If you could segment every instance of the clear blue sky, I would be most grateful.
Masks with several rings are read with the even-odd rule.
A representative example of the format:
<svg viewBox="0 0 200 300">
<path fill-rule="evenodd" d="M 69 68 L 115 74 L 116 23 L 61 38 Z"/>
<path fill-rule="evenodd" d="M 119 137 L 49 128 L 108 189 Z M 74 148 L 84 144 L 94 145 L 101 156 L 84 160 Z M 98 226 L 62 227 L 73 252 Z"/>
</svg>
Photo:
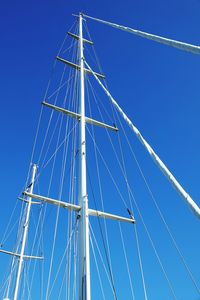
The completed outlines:
<svg viewBox="0 0 200 300">
<path fill-rule="evenodd" d="M 159 0 L 121 1 L 106 0 L 98 1 L 21 1 L 7 1 L 1 4 L 0 19 L 1 52 L 0 59 L 0 95 L 1 99 L 0 136 L 1 141 L 0 156 L 1 173 L 0 180 L 1 197 L 0 204 L 0 238 L 2 237 L 17 196 L 25 181 L 35 132 L 40 109 L 40 105 L 58 48 L 66 33 L 75 20 L 72 14 L 81 11 L 96 17 L 152 33 L 198 45 L 200 44 L 200 0 L 157 1 Z M 195 200 L 200 204 L 200 192 L 199 188 L 200 152 L 200 94 L 199 90 L 200 56 L 187 53 L 148 41 L 88 20 L 87 24 L 90 31 L 111 92 L 161 157 Z M 170 227 L 199 285 L 200 271 L 199 257 L 200 247 L 199 234 L 200 224 L 179 197 L 175 193 L 165 179 L 156 169 L 133 136 L 133 142 L 139 154 L 140 161 L 147 175 Z M 170 277 L 174 283 L 177 299 L 184 300 L 199 298 L 183 268 L 179 263 L 174 267 L 177 260 L 175 252 L 169 244 L 165 245 L 164 231 L 158 229 L 160 223 L 154 220 L 155 211 L 151 216 L 152 205 L 145 199 L 145 193 L 139 194 L 139 187 L 137 193 L 143 204 L 146 217 L 152 230 Z M 149 243 L 143 236 L 145 232 L 141 232 L 144 261 L 146 265 L 145 271 L 150 300 L 160 300 L 166 288 L 162 288 L 163 278 L 154 271 L 155 257 L 149 255 Z M 125 289 L 123 297 L 120 293 L 119 299 L 129 299 L 128 293 Z M 137 300 L 143 299 L 140 286 Z M 2 265 L 5 257 L 0 255 L 0 269 Z M 142 284 L 136 275 L 136 286 Z M 102 299 L 97 296 L 93 291 L 93 299 Z M 172 299 L 169 294 L 163 300 Z M 132 249 L 130 240 L 128 248 Z"/>
</svg>

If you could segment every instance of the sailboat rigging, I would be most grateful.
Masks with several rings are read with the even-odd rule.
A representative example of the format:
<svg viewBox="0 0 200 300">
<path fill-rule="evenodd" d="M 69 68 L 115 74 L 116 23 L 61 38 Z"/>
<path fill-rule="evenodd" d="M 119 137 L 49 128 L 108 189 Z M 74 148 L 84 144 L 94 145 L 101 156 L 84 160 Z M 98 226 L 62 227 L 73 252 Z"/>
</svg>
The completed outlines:
<svg viewBox="0 0 200 300">
<path fill-rule="evenodd" d="M 8 276 L 2 287 L 2 300 L 42 299 L 48 300 L 51 296 L 55 299 L 89 300 L 94 299 L 92 287 L 97 285 L 93 281 L 94 267 L 90 265 L 92 261 L 96 265 L 101 295 L 98 299 L 121 299 L 116 290 L 106 224 L 106 220 L 111 220 L 118 224 L 130 287 L 130 299 L 142 299 L 135 295 L 132 283 L 133 279 L 128 260 L 121 223 L 134 227 L 136 246 L 138 254 L 138 267 L 141 273 L 141 279 L 142 293 L 145 300 L 149 299 L 146 284 L 136 225 L 135 209 L 145 229 L 156 258 L 166 281 L 172 299 L 177 299 L 176 294 L 137 205 L 127 171 L 123 151 L 123 146 L 118 134 L 121 129 L 127 140 L 127 144 L 131 147 L 119 117 L 122 118 L 150 155 L 152 159 L 197 217 L 200 218 L 200 209 L 198 205 L 184 189 L 143 136 L 111 94 L 106 85 L 105 77 L 100 71 L 96 72 L 86 58 L 85 51 L 85 46 L 93 46 L 90 36 L 84 37 L 84 23 L 88 19 L 103 23 L 112 27 L 189 52 L 200 54 L 200 47 L 194 45 L 164 38 L 102 20 L 81 13 L 77 16 L 78 22 L 77 32 L 68 31 L 68 35 L 72 40 L 77 50 L 72 54 L 74 60 L 70 61 L 61 56 L 65 53 L 61 47 L 56 59 L 60 67 L 64 67 L 60 78 L 56 78 L 57 82 L 53 85 L 51 94 L 46 93 L 42 105 L 42 112 L 51 112 L 46 131 L 43 138 L 41 150 L 37 163 L 31 163 L 27 182 L 20 198 L 22 206 L 16 245 L 12 250 L 5 249 L 1 246 L 0 253 L 9 255 L 11 259 Z M 41 290 L 46 284 L 46 292 L 42 291 L 40 295 L 32 294 L 34 283 L 36 264 L 45 263 L 46 257 L 41 249 L 44 243 L 44 238 L 41 233 L 44 228 L 44 223 L 48 206 L 57 207 L 51 254 L 47 253 L 50 259 L 49 268 L 42 267 L 44 276 L 45 270 L 48 274 L 48 280 L 43 279 Z M 67 239 L 63 255 L 54 270 L 53 262 L 56 246 L 57 232 L 60 214 L 60 209 L 66 209 L 68 213 Z M 94 136 L 94 126 L 105 132 L 110 143 L 119 168 L 118 172 L 110 159 L 110 163 L 113 169 L 109 167 L 100 151 Z M 110 101 L 109 106 L 111 113 L 107 113 L 107 109 L 102 106 L 107 117 L 103 116 L 97 105 L 98 101 L 95 92 L 91 89 L 95 102 L 95 114 L 91 113 L 91 106 L 88 95 L 91 82 L 87 77 L 91 77 Z M 152 197 L 161 219 L 164 224 L 188 274 L 198 294 L 200 291 L 198 285 L 179 248 L 153 196 L 139 165 L 139 170 Z M 114 203 L 110 205 L 109 210 L 103 201 L 103 183 L 109 197 L 117 195 L 120 199 L 127 215 L 116 212 Z M 98 222 L 103 252 L 100 250 L 90 220 L 93 216 Z M 118 184 L 114 178 L 114 172 L 119 178 L 119 170 L 123 179 L 129 201 L 124 197 L 119 188 L 122 182 Z M 32 207 L 39 207 L 36 225 L 33 231 L 30 222 Z M 45 177 L 41 180 L 42 186 L 49 175 L 49 185 L 45 194 L 41 192 L 39 184 L 43 172 Z M 53 295 L 53 290 L 61 269 L 64 274 L 57 289 L 57 296 Z M 104 168 L 110 177 L 110 181 L 101 183 L 100 172 Z M 35 237 L 32 241 L 31 253 L 27 255 L 28 245 L 28 237 L 35 230 Z M 54 171 L 57 156 L 62 172 Z M 99 198 L 101 202 L 101 210 L 97 206 L 96 193 L 99 188 Z M 35 264 L 29 281 L 27 274 L 33 261 Z M 92 167 L 92 178 L 89 171 L 88 160 L 92 161 L 92 155 L 94 160 Z M 116 135 L 117 151 L 111 139 L 110 134 Z M 57 194 L 52 187 L 53 178 L 59 188 Z M 104 284 L 110 286 L 110 295 L 104 291 Z M 107 278 L 107 284 L 100 278 L 103 271 Z M 70 69 L 69 78 L 65 79 L 65 71 Z M 102 160 L 102 168 L 97 161 L 98 156 Z M 54 281 L 51 281 L 51 273 L 55 271 Z M 115 192 L 109 191 L 111 185 L 115 187 Z M 95 255 L 95 247 L 99 257 L 100 264 Z M 58 116 L 56 121 L 52 122 L 54 114 Z M 36 139 L 41 126 L 39 121 Z M 90 205 L 92 197 L 95 208 Z M 93 154 L 88 148 L 93 145 Z M 58 153 L 63 147 L 63 155 Z M 69 184 L 65 191 L 66 180 Z M 57 134 L 57 138 L 53 145 L 53 140 Z M 103 255 L 107 263 L 103 264 Z M 104 271 L 98 269 L 101 264 Z M 118 122 L 109 123 L 111 119 Z M 71 156 L 67 165 L 69 152 Z M 66 219 L 62 217 L 62 225 Z M 97 183 L 93 183 L 93 176 Z M 53 124 L 52 130 L 50 136 L 50 129 Z M 91 259 L 91 250 L 94 255 Z M 47 151 L 43 153 L 46 145 Z M 73 89 L 67 87 L 73 85 Z M 49 144 L 46 143 L 49 136 Z M 117 152 L 119 150 L 120 161 Z M 48 169 L 51 163 L 52 169 Z M 50 100 L 54 97 L 54 102 Z"/>
</svg>

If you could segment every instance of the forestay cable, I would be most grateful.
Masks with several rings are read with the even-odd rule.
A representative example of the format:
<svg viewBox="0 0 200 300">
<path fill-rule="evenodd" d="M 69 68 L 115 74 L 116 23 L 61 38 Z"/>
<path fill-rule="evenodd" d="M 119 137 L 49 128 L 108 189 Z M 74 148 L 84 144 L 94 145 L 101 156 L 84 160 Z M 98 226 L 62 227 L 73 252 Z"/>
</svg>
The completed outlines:
<svg viewBox="0 0 200 300">
<path fill-rule="evenodd" d="M 170 229 L 160 208 L 159 207 L 154 194 L 148 183 L 147 179 L 144 174 L 132 146 L 125 131 L 124 126 L 123 126 L 119 117 L 117 113 L 117 117 L 128 145 L 130 149 L 130 151 L 134 159 L 138 169 L 140 173 L 146 187 L 153 202 L 160 217 L 160 218 L 164 225 L 168 233 L 172 243 L 174 246 L 186 270 L 194 286 L 198 293 L 199 294 L 200 294 L 200 290 L 196 281 L 180 249 Z M 124 159 L 121 147 L 121 141 L 120 143 L 120 147 L 122 155 L 122 160 L 124 168 L 125 168 L 124 161 Z M 128 183 L 128 178 L 127 181 L 127 187 L 130 195 L 130 186 Z M 127 177 L 126 170 L 124 169 L 125 175 L 126 173 L 126 179 Z"/>
<path fill-rule="evenodd" d="M 105 233 L 105 242 L 104 239 L 101 224 L 99 219 L 98 217 L 98 221 L 102 239 L 106 256 L 108 266 L 110 275 L 111 277 L 111 281 L 113 285 L 113 290 L 115 291 L 114 277 L 112 267 L 112 263 L 110 249 L 108 234 L 107 225 L 106 226 L 106 221 L 107 220 L 103 219 L 104 223 Z M 98 158 L 96 146 L 95 135 L 94 130 L 94 126 L 92 125 L 91 129 L 92 133 L 95 159 L 95 162 L 98 180 L 99 189 L 100 197 L 102 208 L 103 211 L 105 211 L 104 208 L 103 194 L 101 181 L 100 176 L 100 172 Z M 88 174 L 92 192 L 96 210 L 97 210 L 97 205 L 95 196 L 94 191 L 92 187 L 91 179 L 89 174 L 89 170 L 88 169 Z M 90 101 L 89 97 L 88 84 L 87 86 L 88 100 L 90 116 L 93 118 L 92 113 Z M 89 80 L 87 80 L 87 83 L 89 83 Z M 107 245 L 107 249 L 106 247 Z"/>
<path fill-rule="evenodd" d="M 142 258 L 140 248 L 138 235 L 136 227 L 137 225 L 135 224 L 134 226 L 136 241 L 137 250 L 139 262 L 140 269 L 142 281 L 144 295 L 144 299 L 147 300 L 148 300 L 145 279 L 144 273 L 143 266 Z M 119 148 L 120 150 L 122 162 L 124 176 L 127 188 L 128 195 L 130 207 L 133 213 L 133 207 L 131 199 L 131 189 L 129 183 L 126 169 L 124 156 L 122 148 L 122 144 L 121 142 L 120 135 L 118 135 Z M 123 125 L 122 125 L 118 115 L 117 115 L 119 122 L 124 132 L 124 130 Z M 115 113 L 116 115 L 116 112 Z"/>
<path fill-rule="evenodd" d="M 134 196 L 132 191 L 130 187 L 129 186 L 130 190 L 130 194 L 136 208 L 145 230 L 148 238 L 150 242 L 155 255 L 162 271 L 165 278 L 167 282 L 169 289 L 174 300 L 177 300 L 177 298 L 174 290 L 170 280 L 165 269 L 160 257 L 156 248 L 156 246 L 155 246 L 149 231 L 143 217 L 139 207 Z M 140 269 L 142 266 L 143 265 L 140 265 Z"/>
<path fill-rule="evenodd" d="M 105 296 L 104 292 L 101 278 L 98 265 L 96 255 L 94 249 L 93 240 L 92 242 L 91 234 L 90 236 L 90 240 L 92 251 L 93 254 L 96 267 L 99 280 L 100 284 L 100 287 L 103 299 L 106 300 L 105 297 Z"/>
<path fill-rule="evenodd" d="M 116 296 L 114 289 L 113 291 L 113 286 L 109 275 L 105 265 L 104 262 L 101 251 L 100 250 L 98 245 L 97 240 L 94 234 L 94 232 L 92 228 L 91 223 L 89 223 L 90 229 L 90 231 L 93 237 L 98 253 L 102 263 L 103 268 L 104 266 L 105 273 L 107 277 L 109 283 L 113 294 L 115 300 L 117 299 Z"/>
<path fill-rule="evenodd" d="M 124 252 L 124 256 L 126 264 L 127 271 L 129 280 L 131 293 L 132 297 L 133 300 L 135 300 L 135 296 L 133 288 L 133 285 L 131 279 L 130 267 L 129 266 L 128 259 L 127 255 L 126 248 L 124 240 L 123 233 L 122 231 L 120 222 L 118 222 L 119 228 L 122 244 L 123 252 Z M 147 300 L 147 298 L 144 299 Z"/>
<path fill-rule="evenodd" d="M 198 218 L 200 219 L 200 209 L 198 206 L 190 196 L 183 188 L 169 170 L 149 144 L 144 138 L 140 132 L 135 126 L 115 100 L 110 93 L 98 78 L 95 74 L 90 67 L 87 62 L 85 62 L 87 66 L 90 70 L 95 78 L 106 94 L 109 98 L 112 103 L 119 112 L 127 124 L 135 134 L 139 140 L 148 152 L 156 164 L 171 183 L 174 188 L 176 189 L 183 199 L 190 207 Z"/>
</svg>

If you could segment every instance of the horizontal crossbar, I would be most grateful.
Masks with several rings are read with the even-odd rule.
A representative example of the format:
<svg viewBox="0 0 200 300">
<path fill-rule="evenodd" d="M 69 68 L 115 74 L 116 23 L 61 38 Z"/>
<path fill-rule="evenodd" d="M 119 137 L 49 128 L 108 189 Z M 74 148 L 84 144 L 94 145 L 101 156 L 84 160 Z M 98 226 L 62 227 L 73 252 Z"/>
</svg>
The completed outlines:
<svg viewBox="0 0 200 300">
<path fill-rule="evenodd" d="M 78 120 L 82 119 L 81 118 L 81 115 L 77 113 L 67 110 L 51 104 L 46 102 L 42 102 L 42 104 L 57 111 L 61 112 L 74 118 Z M 98 121 L 95 120 L 87 117 L 85 117 L 85 122 L 89 124 L 95 125 L 101 127 L 115 131 L 118 131 L 118 128 L 113 126 L 108 125 L 102 122 Z"/>
<path fill-rule="evenodd" d="M 80 40 L 80 37 L 79 36 L 74 34 L 70 32 L 67 32 L 68 35 L 76 39 L 76 40 Z M 88 44 L 93 45 L 93 42 L 84 38 L 83 37 L 83 42 Z"/>
<path fill-rule="evenodd" d="M 27 192 L 22 193 L 26 196 L 36 199 L 37 199 L 44 202 L 58 206 L 62 207 L 63 208 L 76 211 L 80 211 L 80 206 L 65 202 L 51 198 L 42 196 L 36 194 L 32 194 Z"/>
<path fill-rule="evenodd" d="M 19 197 L 18 198 L 19 200 L 26 203 L 29 203 L 29 201 L 23 198 Z M 42 204 L 39 202 L 37 202 L 31 201 L 31 204 L 38 205 Z"/>
<path fill-rule="evenodd" d="M 88 209 L 88 211 L 89 215 L 93 216 L 100 217 L 113 220 L 126 222 L 131 223 L 135 223 L 135 220 L 131 218 L 127 218 L 112 214 L 103 212 L 101 211 L 94 210 L 92 209 Z"/>
<path fill-rule="evenodd" d="M 64 63 L 65 64 L 69 65 L 70 67 L 74 68 L 79 71 L 80 71 L 80 66 L 69 61 L 64 59 L 57 56 L 56 59 Z M 105 76 L 99 73 L 95 72 L 95 75 L 100 78 L 103 78 L 104 80 Z M 84 72 L 89 74 L 93 74 L 92 73 L 89 69 L 84 68 Z"/>
<path fill-rule="evenodd" d="M 6 254 L 20 258 L 21 256 L 20 254 L 9 251 L 8 251 L 1 249 L 0 248 L 0 253 L 2 253 Z M 23 259 L 37 259 L 41 260 L 45 258 L 43 257 L 33 256 L 23 255 Z"/>
<path fill-rule="evenodd" d="M 50 198 L 35 194 L 27 193 L 29 192 L 27 192 L 22 193 L 26 196 L 51 204 L 56 206 L 60 206 L 60 207 L 78 212 L 80 212 L 81 208 L 79 205 L 77 205 L 69 203 L 54 199 Z M 103 218 L 119 221 L 131 223 L 135 223 L 135 222 L 134 218 L 127 218 L 116 215 L 95 210 L 91 209 L 88 209 L 88 213 L 89 215 Z"/>
</svg>

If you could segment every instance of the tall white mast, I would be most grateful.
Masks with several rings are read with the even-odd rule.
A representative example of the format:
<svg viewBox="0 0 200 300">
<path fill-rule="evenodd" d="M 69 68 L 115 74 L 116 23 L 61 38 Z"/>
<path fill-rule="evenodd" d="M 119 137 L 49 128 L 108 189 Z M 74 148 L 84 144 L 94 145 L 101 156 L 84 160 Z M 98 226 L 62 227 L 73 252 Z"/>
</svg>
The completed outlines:
<svg viewBox="0 0 200 300">
<path fill-rule="evenodd" d="M 90 289 L 90 265 L 89 242 L 89 234 L 88 211 L 88 198 L 87 194 L 86 173 L 86 154 L 85 121 L 85 100 L 84 77 L 84 65 L 83 42 L 83 27 L 82 29 L 83 17 L 81 13 L 79 15 L 79 46 L 80 54 L 79 52 L 80 64 L 80 116 L 80 143 L 79 147 L 80 155 L 80 163 L 79 200 L 79 204 L 81 208 L 80 212 L 79 229 L 79 300 L 91 300 Z"/>
<path fill-rule="evenodd" d="M 17 275 L 14 292 L 14 296 L 13 300 L 17 300 L 19 291 L 20 281 L 23 263 L 24 258 L 24 254 L 26 243 L 28 231 L 30 214 L 32 198 L 30 197 L 27 198 L 26 211 L 25 222 L 23 226 L 23 232 L 21 248 L 19 259 L 18 269 L 17 271 Z M 31 193 L 33 192 L 35 177 L 37 168 L 38 167 L 34 164 L 32 168 L 32 174 L 29 192 Z"/>
</svg>

